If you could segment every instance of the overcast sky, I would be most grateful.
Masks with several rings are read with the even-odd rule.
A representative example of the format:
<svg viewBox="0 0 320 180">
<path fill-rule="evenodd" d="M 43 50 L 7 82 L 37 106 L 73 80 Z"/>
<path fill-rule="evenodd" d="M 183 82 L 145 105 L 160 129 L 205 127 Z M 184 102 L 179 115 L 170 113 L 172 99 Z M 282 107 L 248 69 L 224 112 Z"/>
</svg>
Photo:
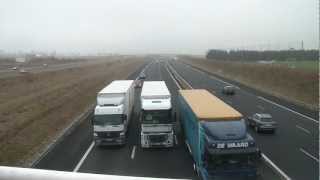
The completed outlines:
<svg viewBox="0 0 320 180">
<path fill-rule="evenodd" d="M 318 20 L 318 0 L 49 0 L 0 0 L 0 49 L 7 51 L 28 51 L 32 50 L 41 51 L 51 51 L 55 50 L 59 53 L 77 52 L 88 53 L 102 52 L 129 53 L 186 53 L 199 54 L 204 53 L 211 48 L 277 48 L 298 47 L 302 39 L 306 48 L 318 48 L 319 33 Z"/>
</svg>

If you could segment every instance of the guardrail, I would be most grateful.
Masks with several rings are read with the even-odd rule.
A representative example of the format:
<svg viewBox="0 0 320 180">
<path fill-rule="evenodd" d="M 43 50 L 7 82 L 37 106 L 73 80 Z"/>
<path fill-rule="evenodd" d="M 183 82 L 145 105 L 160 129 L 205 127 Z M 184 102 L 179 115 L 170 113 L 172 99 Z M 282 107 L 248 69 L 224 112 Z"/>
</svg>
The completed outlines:
<svg viewBox="0 0 320 180">
<path fill-rule="evenodd" d="M 9 167 L 5 166 L 0 166 L 0 179 L 3 180 L 139 180 L 163 180 L 167 178 L 162 178 L 140 177 L 126 176 L 110 175 L 95 174 L 87 173 L 83 173 L 67 172 L 63 171 L 45 170 L 26 168 Z"/>
</svg>

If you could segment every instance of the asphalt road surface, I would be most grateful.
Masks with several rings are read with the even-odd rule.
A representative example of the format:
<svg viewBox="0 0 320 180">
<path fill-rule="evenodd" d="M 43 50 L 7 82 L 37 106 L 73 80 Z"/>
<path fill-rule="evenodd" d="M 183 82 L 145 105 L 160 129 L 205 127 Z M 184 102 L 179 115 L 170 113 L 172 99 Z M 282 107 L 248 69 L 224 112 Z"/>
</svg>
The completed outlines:
<svg viewBox="0 0 320 180">
<path fill-rule="evenodd" d="M 92 128 L 90 124 L 91 115 L 72 131 L 62 139 L 33 166 L 37 168 L 70 171 L 88 172 L 91 173 L 136 176 L 158 177 L 165 178 L 178 178 L 197 179 L 192 167 L 193 162 L 184 144 L 179 129 L 178 125 L 176 129 L 177 133 L 177 143 L 174 148 L 164 149 L 142 149 L 139 144 L 140 130 L 138 121 L 140 89 L 136 93 L 134 114 L 129 127 L 128 141 L 126 145 L 121 147 L 97 147 L 92 142 Z M 195 88 L 204 88 L 209 90 L 245 115 L 263 111 L 271 113 L 279 124 L 279 130 L 275 135 L 269 134 L 257 134 L 251 129 L 249 133 L 253 135 L 262 151 L 268 157 L 281 169 L 289 176 L 293 179 L 318 179 L 318 136 L 317 123 L 304 118 L 257 97 L 248 92 L 238 89 L 236 95 L 232 97 L 225 97 L 220 92 L 225 83 L 197 70 L 178 62 L 170 62 L 171 66 L 186 80 Z M 153 61 L 132 74 L 127 79 L 135 79 L 142 70 L 144 70 L 148 80 L 164 80 L 172 94 L 173 108 L 175 105 L 175 100 L 178 88 L 165 67 L 166 62 L 160 61 Z M 261 174 L 257 179 L 279 179 L 279 176 L 272 171 L 265 163 L 261 162 L 259 166 L 259 170 Z M 311 156 L 305 155 L 309 152 Z"/>
<path fill-rule="evenodd" d="M 194 68 L 178 61 L 172 61 L 171 64 L 178 73 L 195 88 L 203 88 L 207 89 L 239 111 L 245 116 L 253 115 L 253 113 L 260 112 L 270 113 L 277 122 L 279 127 L 275 134 L 258 134 L 251 129 L 250 132 L 256 140 L 263 153 L 270 159 L 283 171 L 292 179 L 303 179 L 314 180 L 319 178 L 319 136 L 318 121 L 296 111 L 293 111 L 271 101 L 252 92 L 240 89 L 236 89 L 236 96 L 226 96 L 221 93 L 223 87 L 230 84 L 229 83 Z"/>
</svg>

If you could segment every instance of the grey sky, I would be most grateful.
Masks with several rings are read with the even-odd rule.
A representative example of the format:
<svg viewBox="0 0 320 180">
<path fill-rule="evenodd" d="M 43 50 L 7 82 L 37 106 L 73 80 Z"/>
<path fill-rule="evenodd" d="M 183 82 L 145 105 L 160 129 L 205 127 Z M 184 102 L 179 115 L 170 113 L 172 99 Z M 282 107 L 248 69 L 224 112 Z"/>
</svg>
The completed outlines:
<svg viewBox="0 0 320 180">
<path fill-rule="evenodd" d="M 319 36 L 318 17 L 318 0 L 312 0 L 199 0 L 82 0 L 0 0 L 0 48 L 6 51 L 29 50 L 67 52 L 93 53 L 98 52 L 135 53 L 189 53 L 200 54 L 211 48 L 268 48 L 285 48 L 289 46 L 296 46 L 298 41 L 304 40 L 305 48 L 317 48 Z"/>
</svg>

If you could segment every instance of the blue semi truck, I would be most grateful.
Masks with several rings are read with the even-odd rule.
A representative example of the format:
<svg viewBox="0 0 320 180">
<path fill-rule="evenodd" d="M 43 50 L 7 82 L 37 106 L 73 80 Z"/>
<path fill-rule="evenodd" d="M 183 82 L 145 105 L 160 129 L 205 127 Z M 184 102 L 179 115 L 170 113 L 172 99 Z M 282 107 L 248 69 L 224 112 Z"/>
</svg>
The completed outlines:
<svg viewBox="0 0 320 180">
<path fill-rule="evenodd" d="M 186 141 L 186 144 L 194 161 L 194 169 L 199 176 L 204 180 L 211 179 L 215 179 L 219 177 L 230 177 L 234 176 L 238 179 L 255 179 L 257 175 L 257 164 L 260 158 L 260 152 L 256 145 L 255 141 L 247 132 L 245 121 L 240 113 L 206 90 L 200 89 L 195 89 L 191 90 L 179 90 L 177 109 L 177 117 L 181 124 L 183 133 Z"/>
</svg>

